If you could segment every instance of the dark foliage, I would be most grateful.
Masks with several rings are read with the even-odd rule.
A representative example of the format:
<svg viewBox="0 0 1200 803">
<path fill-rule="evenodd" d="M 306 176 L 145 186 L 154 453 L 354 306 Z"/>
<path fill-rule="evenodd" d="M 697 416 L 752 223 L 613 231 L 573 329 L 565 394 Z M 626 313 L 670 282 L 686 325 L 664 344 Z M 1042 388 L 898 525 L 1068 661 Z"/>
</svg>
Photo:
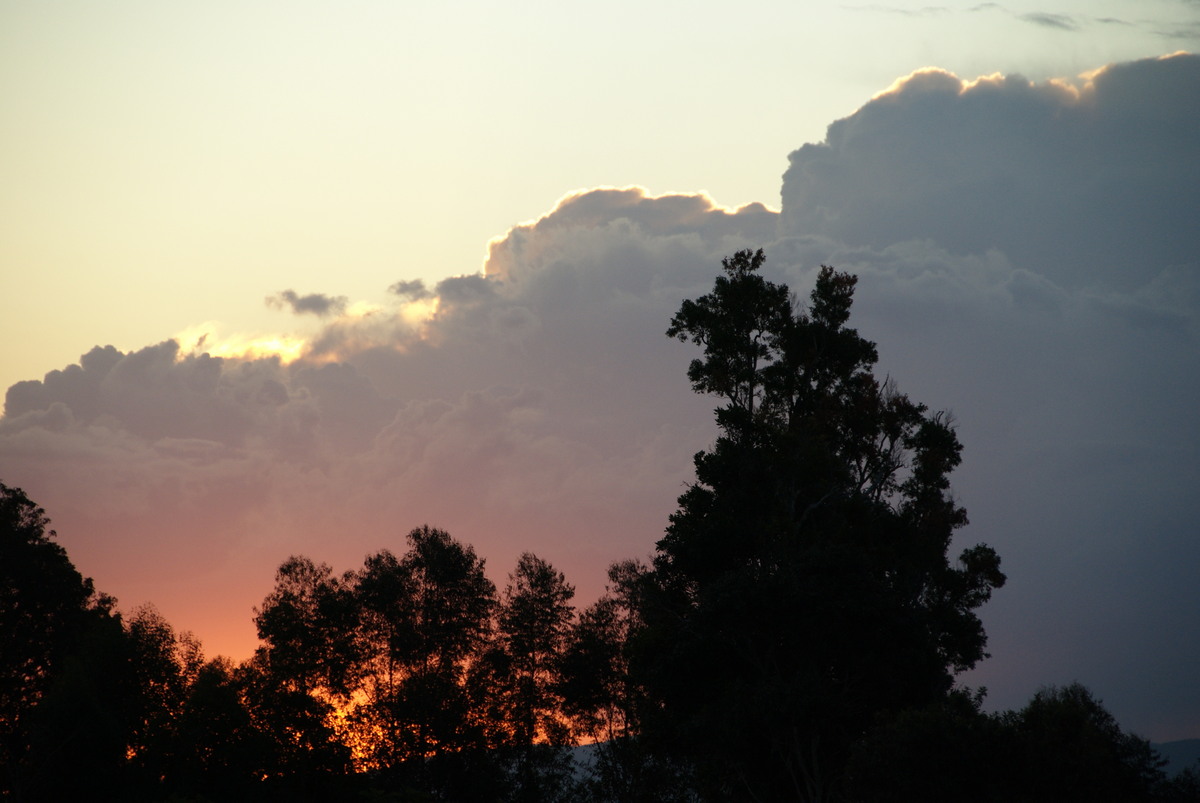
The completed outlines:
<svg viewBox="0 0 1200 803">
<path fill-rule="evenodd" d="M 954 672 L 969 668 L 984 656 L 985 633 L 974 612 L 1004 580 L 996 554 L 984 545 L 965 550 L 955 564 L 947 559 L 953 533 L 967 518 L 946 491 L 961 449 L 947 415 L 928 411 L 872 375 L 876 347 L 847 326 L 856 278 L 823 267 L 806 310 L 796 309 L 787 288 L 762 278 L 763 252 L 742 251 L 727 259 L 711 293 L 683 303 L 667 334 L 704 348 L 687 370 L 694 389 L 723 400 L 715 415 L 721 433 L 712 449 L 695 455 L 696 482 L 684 493 L 658 550 L 648 584 L 633 670 L 652 701 L 644 721 L 645 733 L 660 749 L 694 763 L 702 794 L 707 798 L 827 799 L 839 792 L 850 746 L 879 714 L 935 703 L 949 692 Z"/>
</svg>

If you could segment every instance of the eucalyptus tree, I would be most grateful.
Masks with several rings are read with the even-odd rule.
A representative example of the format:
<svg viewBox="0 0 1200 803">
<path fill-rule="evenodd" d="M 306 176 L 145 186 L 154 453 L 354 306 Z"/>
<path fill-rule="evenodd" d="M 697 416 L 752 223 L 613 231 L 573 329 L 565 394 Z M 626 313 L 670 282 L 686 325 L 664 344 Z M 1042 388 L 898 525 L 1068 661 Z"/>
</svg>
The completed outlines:
<svg viewBox="0 0 1200 803">
<path fill-rule="evenodd" d="M 510 743 L 514 749 L 515 768 L 514 800 L 550 800 L 567 792 L 568 780 L 566 746 L 571 743 L 572 735 L 563 707 L 563 659 L 569 643 L 574 617 L 574 587 L 566 581 L 565 575 L 543 559 L 529 552 L 521 555 L 504 591 L 498 618 L 498 647 L 504 669 L 499 689 Z"/>
<path fill-rule="evenodd" d="M 304 556 L 291 556 L 277 569 L 275 586 L 254 614 L 258 635 L 264 644 L 239 671 L 244 696 L 258 729 L 275 737 L 275 774 L 286 776 L 344 772 L 350 765 L 350 751 L 338 731 L 338 711 L 349 703 L 357 687 L 358 629 L 353 574 L 336 577 L 330 567 Z"/>
<path fill-rule="evenodd" d="M 986 637 L 975 611 L 1004 580 L 996 553 L 986 545 L 967 548 L 953 562 L 948 556 L 954 534 L 968 519 L 949 492 L 949 474 L 960 462 L 961 447 L 948 414 L 929 411 L 874 375 L 877 347 L 847 326 L 857 277 L 822 267 L 806 309 L 795 302 L 786 286 L 769 282 L 760 273 L 766 257 L 760 249 L 727 257 L 711 292 L 682 304 L 666 334 L 703 348 L 687 369 L 694 391 L 718 397 L 716 443 L 695 456 L 696 479 L 680 498 L 648 576 L 631 670 L 649 698 L 642 725 L 650 742 L 693 763 L 707 797 L 824 800 L 836 795 L 849 746 L 878 716 L 939 700 L 952 688 L 954 675 L 983 659 Z"/>
<path fill-rule="evenodd" d="M 400 558 L 385 550 L 367 558 L 357 577 L 356 597 L 359 610 L 364 686 L 369 703 L 363 713 L 385 737 L 375 750 L 375 760 L 381 767 L 481 747 L 485 732 L 466 681 L 466 672 L 491 638 L 496 600 L 495 586 L 484 574 L 485 563 L 470 546 L 457 541 L 444 531 L 424 525 L 408 533 L 409 550 Z"/>
<path fill-rule="evenodd" d="M 567 646 L 574 615 L 573 605 L 574 587 L 566 582 L 565 576 L 547 562 L 530 553 L 524 553 L 509 578 L 499 615 L 499 631 L 509 663 L 512 686 L 512 709 L 511 724 L 514 740 L 523 746 L 542 741 L 561 744 L 569 739 L 569 730 L 561 714 L 562 657 Z"/>
</svg>

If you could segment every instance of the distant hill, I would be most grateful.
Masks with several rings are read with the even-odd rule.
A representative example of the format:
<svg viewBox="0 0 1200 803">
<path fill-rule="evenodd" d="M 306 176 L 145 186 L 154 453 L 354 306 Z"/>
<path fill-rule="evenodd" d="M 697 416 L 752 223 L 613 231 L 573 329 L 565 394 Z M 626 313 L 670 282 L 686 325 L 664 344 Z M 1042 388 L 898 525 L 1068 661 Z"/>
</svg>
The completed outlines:
<svg viewBox="0 0 1200 803">
<path fill-rule="evenodd" d="M 1187 739 L 1152 745 L 1168 763 L 1163 769 L 1170 778 L 1200 760 L 1200 739 Z"/>
</svg>

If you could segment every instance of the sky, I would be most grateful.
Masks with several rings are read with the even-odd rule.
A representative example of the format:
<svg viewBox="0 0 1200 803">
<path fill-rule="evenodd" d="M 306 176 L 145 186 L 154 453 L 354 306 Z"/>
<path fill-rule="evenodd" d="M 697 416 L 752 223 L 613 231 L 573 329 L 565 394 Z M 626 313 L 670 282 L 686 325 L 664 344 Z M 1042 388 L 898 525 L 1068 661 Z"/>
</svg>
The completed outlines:
<svg viewBox="0 0 1200 803">
<path fill-rule="evenodd" d="M 691 394 L 684 372 L 695 352 L 663 334 L 680 301 L 707 291 L 726 254 L 763 246 L 769 276 L 805 296 L 821 263 L 860 275 L 853 325 L 880 346 L 880 368 L 913 398 L 954 413 L 965 449 L 953 490 L 972 518 L 955 547 L 987 542 L 998 550 L 1010 581 L 982 611 L 993 656 L 963 682 L 988 686 L 991 709 L 1019 707 L 1043 684 L 1086 683 L 1126 726 L 1156 741 L 1200 736 L 1200 493 L 1200 57 L 1200 4 L 1194 0 L 909 4 L 364 2 L 15 2 L 0 5 L 0 387 L 8 389 L 0 429 L 0 482 L 21 487 L 47 511 L 74 564 L 128 610 L 149 601 L 214 653 L 246 658 L 256 645 L 252 616 L 288 555 L 305 554 L 344 572 L 427 522 L 476 547 L 499 585 L 527 550 L 564 569 L 583 604 L 601 594 L 609 562 L 649 555 L 691 474 L 691 456 L 714 441 L 713 400 Z"/>
</svg>

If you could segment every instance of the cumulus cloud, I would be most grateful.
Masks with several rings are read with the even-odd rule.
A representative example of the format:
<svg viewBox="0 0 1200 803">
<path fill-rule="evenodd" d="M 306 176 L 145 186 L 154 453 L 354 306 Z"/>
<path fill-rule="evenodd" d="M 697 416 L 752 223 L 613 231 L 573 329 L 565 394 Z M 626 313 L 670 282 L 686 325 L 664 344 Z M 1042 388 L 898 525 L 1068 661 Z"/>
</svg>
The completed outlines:
<svg viewBox="0 0 1200 803">
<path fill-rule="evenodd" d="M 1200 168 L 1190 132 L 1200 130 L 1200 58 L 1184 55 L 1109 66 L 1072 82 L 1031 83 L 1016 76 L 964 81 L 937 69 L 915 73 L 829 129 L 826 142 L 794 151 L 784 180 L 781 237 L 772 254 L 797 266 L 826 261 L 860 274 L 859 325 L 880 343 L 884 367 L 918 398 L 956 410 L 967 454 L 955 487 L 972 515 L 969 537 L 997 545 L 1012 579 L 986 614 L 994 657 L 974 677 L 992 689 L 994 704 L 1015 706 L 1040 683 L 1080 680 L 1094 684 L 1133 727 L 1178 736 L 1194 734 L 1200 698 L 1185 682 L 1183 667 L 1200 660 L 1195 625 L 1178 613 L 1200 602 L 1176 566 L 1200 564 L 1200 546 L 1187 534 L 1200 506 L 1187 488 L 1198 482 L 1200 428 L 1189 408 L 1200 393 L 1200 231 L 1189 221 L 1200 207 Z M 805 269 L 787 268 L 798 283 Z"/>
<path fill-rule="evenodd" d="M 1200 204 L 1200 163 L 1195 157 L 1194 138 L 1200 123 L 1200 56 L 1178 56 L 1109 66 L 1079 81 L 1034 84 L 1018 76 L 987 78 L 968 83 L 938 69 L 916 72 L 848 117 L 830 125 L 825 143 L 806 145 L 792 153 L 782 189 L 786 228 L 826 236 L 846 243 L 879 247 L 908 240 L 930 239 L 960 254 L 999 249 L 1020 265 L 1067 284 L 1133 288 L 1167 267 L 1196 265 L 1194 215 Z"/>
<path fill-rule="evenodd" d="M 684 372 L 694 352 L 662 334 L 681 300 L 707 291 L 723 257 L 741 248 L 765 246 L 770 276 L 804 296 L 823 262 L 860 275 L 855 324 L 880 346 L 882 366 L 914 398 L 955 412 L 967 451 L 954 487 L 973 518 L 963 542 L 989 541 L 1004 558 L 1011 581 L 984 613 L 994 657 L 971 680 L 989 686 L 994 706 L 1020 705 L 1040 684 L 1080 680 L 1093 686 L 1127 725 L 1160 739 L 1194 735 L 1200 703 L 1189 668 L 1200 661 L 1200 631 L 1188 615 L 1200 602 L 1190 568 L 1200 564 L 1196 398 L 1200 397 L 1200 285 L 1195 138 L 1199 101 L 1196 57 L 1181 56 L 1107 67 L 1079 80 L 1034 84 L 1015 76 L 966 82 L 936 69 L 913 74 L 830 127 L 827 140 L 792 153 L 778 213 L 759 203 L 729 210 L 703 194 L 654 196 L 639 187 L 572 192 L 545 214 L 492 241 L 483 273 L 391 285 L 394 306 L 361 314 L 332 312 L 298 358 L 205 355 L 170 341 L 127 352 L 98 346 L 72 366 L 10 387 L 0 430 L 0 476 L 48 508 L 76 564 L 130 604 L 153 599 L 172 621 L 242 654 L 252 642 L 251 608 L 268 591 L 275 564 L 297 551 L 348 569 L 379 547 L 399 547 L 408 528 L 429 521 L 476 545 L 500 579 L 523 550 L 534 550 L 565 570 L 584 596 L 599 592 L 607 562 L 648 553 L 691 474 L 691 454 L 712 442 L 712 400 L 690 394 Z"/>
<path fill-rule="evenodd" d="M 297 359 L 194 353 L 171 341 L 128 352 L 99 346 L 68 368 L 10 387 L 0 431 L 0 477 L 24 487 L 52 512 L 74 559 L 104 587 L 138 602 L 150 598 L 181 624 L 203 633 L 222 618 L 238 623 L 241 651 L 253 635 L 248 611 L 268 589 L 273 566 L 292 552 L 309 552 L 338 565 L 355 566 L 367 552 L 399 543 L 408 528 L 429 521 L 478 546 L 502 577 L 520 552 L 532 548 L 567 569 L 583 593 L 599 593 L 607 562 L 649 552 L 690 470 L 690 455 L 710 438 L 709 403 L 690 395 L 682 371 L 663 370 L 680 355 L 662 332 L 678 301 L 710 280 L 723 253 L 771 238 L 778 215 L 759 205 L 726 210 L 704 196 L 652 196 L 638 188 L 572 194 L 542 218 L 494 242 L 485 273 L 444 278 L 431 291 L 416 283 L 392 286 L 397 305 L 365 314 L 332 314 Z M 142 578 L 146 555 L 180 573 L 197 569 L 225 579 L 231 590 L 199 614 L 183 597 L 196 589 Z M 179 543 L 193 544 L 182 562 L 168 557 Z"/>
<path fill-rule="evenodd" d="M 269 296 L 265 300 L 268 306 L 280 309 L 289 308 L 295 314 L 311 314 L 321 317 L 339 314 L 344 311 L 348 301 L 347 297 L 333 297 L 318 293 L 308 294 L 301 296 L 291 289 L 287 289 L 273 296 Z"/>
</svg>

